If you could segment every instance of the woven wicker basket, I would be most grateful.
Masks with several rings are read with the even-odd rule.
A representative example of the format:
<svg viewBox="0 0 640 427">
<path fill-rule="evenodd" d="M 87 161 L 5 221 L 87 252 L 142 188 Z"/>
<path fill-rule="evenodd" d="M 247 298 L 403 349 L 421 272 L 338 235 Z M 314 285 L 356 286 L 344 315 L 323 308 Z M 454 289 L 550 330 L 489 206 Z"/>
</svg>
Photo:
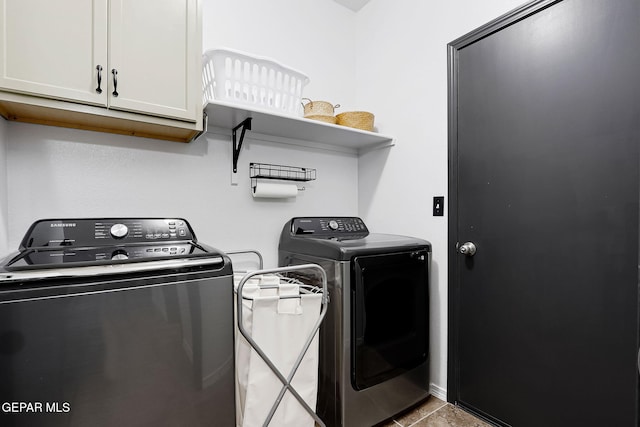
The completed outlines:
<svg viewBox="0 0 640 427">
<path fill-rule="evenodd" d="M 306 104 L 303 104 L 304 108 L 304 116 L 308 118 L 311 116 L 319 115 L 326 116 L 334 116 L 335 108 L 339 108 L 341 106 L 339 104 L 333 105 L 332 103 L 325 101 L 313 101 L 307 98 L 302 98 L 302 100 L 310 101 Z"/>
<path fill-rule="evenodd" d="M 335 116 L 329 115 L 323 115 L 317 114 L 319 115 L 306 115 L 305 118 L 308 119 L 325 122 L 325 123 L 336 124 L 337 119 Z"/>
<path fill-rule="evenodd" d="M 338 125 L 341 125 L 355 128 L 367 131 L 373 131 L 374 116 L 371 112 L 355 111 L 353 112 L 347 112 L 341 113 L 336 116 Z"/>
</svg>

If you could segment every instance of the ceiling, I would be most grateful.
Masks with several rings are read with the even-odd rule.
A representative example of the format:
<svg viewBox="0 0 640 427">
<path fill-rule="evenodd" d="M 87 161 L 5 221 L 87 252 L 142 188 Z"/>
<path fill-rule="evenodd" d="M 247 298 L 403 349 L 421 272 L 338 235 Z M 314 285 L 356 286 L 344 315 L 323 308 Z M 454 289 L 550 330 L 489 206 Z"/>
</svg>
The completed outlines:
<svg viewBox="0 0 640 427">
<path fill-rule="evenodd" d="M 369 0 L 333 0 L 335 1 L 343 6 L 344 6 L 356 12 L 360 10 L 365 4 L 369 2 Z"/>
</svg>

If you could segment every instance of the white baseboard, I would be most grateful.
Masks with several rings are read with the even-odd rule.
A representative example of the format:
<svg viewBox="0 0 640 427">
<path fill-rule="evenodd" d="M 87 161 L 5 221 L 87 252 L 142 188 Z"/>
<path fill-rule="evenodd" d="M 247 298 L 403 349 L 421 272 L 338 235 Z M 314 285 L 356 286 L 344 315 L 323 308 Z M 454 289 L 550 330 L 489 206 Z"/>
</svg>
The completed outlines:
<svg viewBox="0 0 640 427">
<path fill-rule="evenodd" d="M 430 385 L 430 391 L 429 389 L 430 394 L 439 399 L 445 402 L 447 401 L 447 390 L 432 383 Z"/>
</svg>

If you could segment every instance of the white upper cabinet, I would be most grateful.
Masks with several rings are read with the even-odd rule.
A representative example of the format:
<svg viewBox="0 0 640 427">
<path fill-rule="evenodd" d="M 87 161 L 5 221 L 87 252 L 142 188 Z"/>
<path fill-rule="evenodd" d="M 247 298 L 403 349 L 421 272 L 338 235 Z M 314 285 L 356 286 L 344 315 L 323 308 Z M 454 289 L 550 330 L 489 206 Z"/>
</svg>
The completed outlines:
<svg viewBox="0 0 640 427">
<path fill-rule="evenodd" d="M 202 105 L 195 100 L 202 99 L 201 80 L 201 53 L 196 38 L 200 36 L 197 30 L 197 0 L 110 0 L 109 65 L 109 104 L 111 108 L 195 121 L 196 115 L 202 113 Z M 116 72 L 117 86 L 113 78 L 115 72 Z M 113 96 L 116 89 L 119 96 Z M 194 75 L 197 81 L 193 83 Z"/>
<path fill-rule="evenodd" d="M 0 0 L 0 58 L 2 67 L 0 71 L 0 87 L 11 91 L 80 102 L 95 105 L 107 106 L 107 92 L 98 93 L 98 66 L 102 67 L 102 90 L 106 85 L 105 73 L 107 66 L 107 0 L 71 0 L 57 1 L 35 0 Z"/>
<path fill-rule="evenodd" d="M 106 107 L 111 111 L 122 111 L 201 124 L 202 107 L 201 70 L 201 28 L 198 0 L 0 0 L 0 91 L 74 102 L 80 104 Z"/>
</svg>

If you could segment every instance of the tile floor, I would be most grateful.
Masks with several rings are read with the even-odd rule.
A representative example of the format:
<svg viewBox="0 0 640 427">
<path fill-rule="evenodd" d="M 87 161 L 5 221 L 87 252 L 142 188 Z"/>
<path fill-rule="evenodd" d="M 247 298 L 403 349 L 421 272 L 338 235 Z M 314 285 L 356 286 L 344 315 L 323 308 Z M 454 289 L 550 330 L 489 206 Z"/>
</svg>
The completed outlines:
<svg viewBox="0 0 640 427">
<path fill-rule="evenodd" d="M 457 407 L 432 396 L 423 403 L 399 415 L 391 421 L 383 424 L 379 427 L 491 427 L 491 425 L 479 419 Z"/>
</svg>

